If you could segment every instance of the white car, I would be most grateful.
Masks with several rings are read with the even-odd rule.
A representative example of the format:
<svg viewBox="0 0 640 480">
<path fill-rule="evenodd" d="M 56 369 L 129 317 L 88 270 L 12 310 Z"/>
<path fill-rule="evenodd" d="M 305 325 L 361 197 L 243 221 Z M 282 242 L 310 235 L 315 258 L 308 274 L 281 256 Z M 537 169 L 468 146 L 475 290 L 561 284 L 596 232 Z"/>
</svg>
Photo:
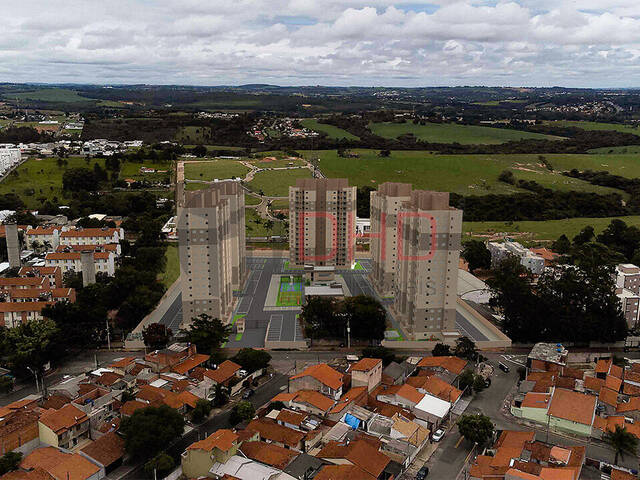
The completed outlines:
<svg viewBox="0 0 640 480">
<path fill-rule="evenodd" d="M 446 432 L 442 429 L 438 429 L 433 433 L 432 437 L 432 441 L 434 442 L 438 442 L 444 437 L 445 433 Z"/>
</svg>

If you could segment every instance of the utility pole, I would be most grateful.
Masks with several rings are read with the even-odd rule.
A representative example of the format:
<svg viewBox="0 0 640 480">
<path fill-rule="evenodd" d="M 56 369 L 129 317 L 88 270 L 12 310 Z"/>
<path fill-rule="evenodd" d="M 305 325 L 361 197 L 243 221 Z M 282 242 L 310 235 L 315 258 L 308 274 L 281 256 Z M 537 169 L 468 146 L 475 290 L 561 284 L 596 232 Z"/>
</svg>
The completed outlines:
<svg viewBox="0 0 640 480">
<path fill-rule="evenodd" d="M 351 344 L 350 331 L 351 331 L 350 326 L 350 319 L 348 315 L 347 318 L 347 333 L 348 341 L 347 346 L 349 350 L 351 348 Z"/>
<path fill-rule="evenodd" d="M 108 348 L 109 352 L 111 350 L 110 337 L 109 322 L 108 318 L 104 321 L 106 321 L 106 330 L 107 336 Z"/>
</svg>

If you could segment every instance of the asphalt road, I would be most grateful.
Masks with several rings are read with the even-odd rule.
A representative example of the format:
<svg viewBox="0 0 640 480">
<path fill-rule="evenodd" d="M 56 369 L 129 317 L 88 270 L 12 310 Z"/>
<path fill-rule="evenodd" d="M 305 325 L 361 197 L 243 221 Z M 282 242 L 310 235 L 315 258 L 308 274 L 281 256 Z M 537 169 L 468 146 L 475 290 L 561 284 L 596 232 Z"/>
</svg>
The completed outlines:
<svg viewBox="0 0 640 480">
<path fill-rule="evenodd" d="M 176 465 L 180 460 L 180 456 L 188 446 L 197 441 L 204 438 L 219 429 L 233 427 L 229 423 L 230 412 L 231 408 L 227 408 L 200 425 L 196 427 L 171 446 L 167 448 L 167 452 L 176 459 Z M 286 387 L 288 382 L 288 377 L 284 375 L 276 374 L 264 384 L 256 389 L 256 393 L 249 399 L 256 409 L 262 406 Z M 115 471 L 113 475 L 109 475 L 108 478 L 123 480 L 147 480 L 143 472 L 143 463 L 132 465 L 131 470 L 124 475 L 118 476 Z"/>
</svg>

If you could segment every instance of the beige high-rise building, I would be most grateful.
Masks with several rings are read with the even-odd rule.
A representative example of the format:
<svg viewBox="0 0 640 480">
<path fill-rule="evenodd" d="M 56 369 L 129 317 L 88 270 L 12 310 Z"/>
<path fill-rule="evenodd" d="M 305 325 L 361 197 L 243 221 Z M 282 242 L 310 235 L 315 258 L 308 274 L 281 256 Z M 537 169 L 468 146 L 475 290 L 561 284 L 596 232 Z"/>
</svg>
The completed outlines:
<svg viewBox="0 0 640 480">
<path fill-rule="evenodd" d="M 233 290 L 241 288 L 246 276 L 245 239 L 245 217 L 244 194 L 238 182 L 226 181 L 213 184 L 209 189 L 194 191 L 186 191 L 179 187 L 176 192 L 183 197 L 178 199 L 177 216 L 176 224 L 179 242 L 179 255 L 182 289 L 183 327 L 187 326 L 192 318 L 204 313 L 228 322 L 232 310 Z"/>
<path fill-rule="evenodd" d="M 355 262 L 356 226 L 356 186 L 348 186 L 348 179 L 342 178 L 323 179 L 298 179 L 295 186 L 289 187 L 290 223 L 289 229 L 290 255 L 290 264 L 301 265 L 332 266 L 349 269 Z"/>
<path fill-rule="evenodd" d="M 384 296 L 394 296 L 393 309 L 396 317 L 415 340 L 456 333 L 456 308 L 458 271 L 462 226 L 462 211 L 449 206 L 449 193 L 418 190 L 412 191 L 410 184 L 385 183 L 380 185 L 379 190 L 371 193 L 371 236 L 372 268 L 371 279 L 375 288 Z"/>
</svg>

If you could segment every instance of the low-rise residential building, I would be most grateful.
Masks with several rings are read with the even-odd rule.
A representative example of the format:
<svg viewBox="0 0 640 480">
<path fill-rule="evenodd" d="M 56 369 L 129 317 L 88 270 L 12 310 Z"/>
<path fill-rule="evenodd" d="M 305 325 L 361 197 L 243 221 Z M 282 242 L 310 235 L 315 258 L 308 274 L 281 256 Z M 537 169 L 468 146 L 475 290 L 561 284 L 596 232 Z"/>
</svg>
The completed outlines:
<svg viewBox="0 0 640 480">
<path fill-rule="evenodd" d="M 120 228 L 111 228 L 107 227 L 99 228 L 83 228 L 80 227 L 64 231 L 60 233 L 60 245 L 94 245 L 117 244 L 124 239 L 124 229 Z"/>
<path fill-rule="evenodd" d="M 545 259 L 539 255 L 534 253 L 517 242 L 511 241 L 506 241 L 501 243 L 495 242 L 488 242 L 487 247 L 491 255 L 491 263 L 492 267 L 499 265 L 502 261 L 512 255 L 520 259 L 520 264 L 535 275 L 539 275 L 544 272 L 545 264 Z"/>
<path fill-rule="evenodd" d="M 343 378 L 343 374 L 323 363 L 310 366 L 301 372 L 289 378 L 289 391 L 294 392 L 300 390 L 315 390 L 337 400 L 342 396 Z"/>
<path fill-rule="evenodd" d="M 79 453 L 72 453 L 66 450 L 49 446 L 49 447 L 38 448 L 24 458 L 20 464 L 20 470 L 17 472 L 31 472 L 36 471 L 40 475 L 31 477 L 34 480 L 54 479 L 55 480 L 99 480 L 105 477 L 105 472 L 103 467 L 96 462 Z"/>
<path fill-rule="evenodd" d="M 39 445 L 39 436 L 38 421 L 39 415 L 34 409 L 34 405 L 29 405 L 17 408 L 10 408 L 11 406 L 3 407 L 0 413 L 0 436 L 2 449 L 5 453 L 11 451 L 18 451 L 25 454 L 30 452 L 34 448 Z"/>
<path fill-rule="evenodd" d="M 41 266 L 37 267 L 33 266 L 22 266 L 18 272 L 18 277 L 45 277 L 49 279 L 50 288 L 59 288 L 63 287 L 62 278 L 62 269 L 58 267 L 49 267 Z"/>
<path fill-rule="evenodd" d="M 227 429 L 222 429 L 216 431 L 208 437 L 189 446 L 182 455 L 181 460 L 183 474 L 188 478 L 199 478 L 208 476 L 210 470 L 215 463 L 225 464 L 229 459 L 237 453 L 239 446 L 238 439 L 238 435 Z"/>
<path fill-rule="evenodd" d="M 26 230 L 24 239 L 27 247 L 31 248 L 35 247 L 42 248 L 46 251 L 53 251 L 60 245 L 60 234 L 62 231 L 62 227 L 54 226 L 37 226 L 39 227 L 31 228 Z"/>
<path fill-rule="evenodd" d="M 376 388 L 382 381 L 382 359 L 367 358 L 363 358 L 351 366 L 350 370 L 351 374 L 351 383 L 353 387 L 366 386 L 368 391 L 370 392 Z"/>
<path fill-rule="evenodd" d="M 45 265 L 49 267 L 60 267 L 63 274 L 69 271 L 79 273 L 83 271 L 82 262 L 82 252 L 72 251 L 66 252 L 54 252 L 48 253 L 45 257 Z M 115 260 L 116 256 L 114 252 L 108 251 L 93 251 L 94 268 L 96 272 L 102 272 L 112 277 L 115 273 Z"/>
<path fill-rule="evenodd" d="M 0 302 L 0 326 L 11 328 L 33 321 L 38 321 L 43 319 L 42 310 L 45 306 L 54 304 L 54 302 L 35 302 L 28 301 L 24 302 Z"/>
<path fill-rule="evenodd" d="M 41 415 L 38 423 L 40 441 L 45 444 L 57 447 L 68 449 L 77 445 L 80 440 L 89 436 L 89 417 L 81 410 L 72 404 L 68 404 L 57 410 L 48 410 Z"/>
</svg>

